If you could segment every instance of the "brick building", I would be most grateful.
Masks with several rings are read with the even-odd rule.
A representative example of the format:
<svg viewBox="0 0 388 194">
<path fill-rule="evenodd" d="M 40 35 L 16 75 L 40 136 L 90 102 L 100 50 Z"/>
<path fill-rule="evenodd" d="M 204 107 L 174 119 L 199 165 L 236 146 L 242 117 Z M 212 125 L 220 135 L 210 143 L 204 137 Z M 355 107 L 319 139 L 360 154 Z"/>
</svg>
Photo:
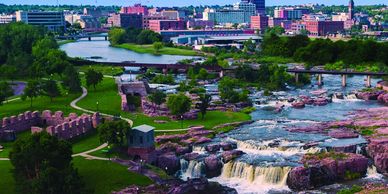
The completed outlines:
<svg viewBox="0 0 388 194">
<path fill-rule="evenodd" d="M 118 14 L 112 14 L 108 19 L 108 24 L 112 27 L 133 28 L 142 28 L 143 26 L 143 18 L 141 14 L 126 14 L 120 13 Z"/>
<path fill-rule="evenodd" d="M 268 17 L 264 15 L 260 15 L 256 16 L 252 16 L 251 19 L 251 28 L 257 30 L 259 30 L 263 32 L 268 26 Z"/>
<path fill-rule="evenodd" d="M 140 5 L 142 4 L 135 4 L 134 6 L 124 7 L 121 8 L 120 13 L 129 14 L 142 14 L 143 16 L 147 16 L 148 14 L 148 8 L 145 6 Z"/>
<path fill-rule="evenodd" d="M 327 36 L 325 35 L 336 33 L 344 30 L 344 22 L 342 21 L 303 21 L 305 22 L 301 22 L 306 26 L 306 30 L 310 32 L 308 33 L 313 36 Z"/>
<path fill-rule="evenodd" d="M 149 21 L 150 22 L 152 20 L 167 20 L 167 18 L 163 16 L 159 15 L 144 15 L 143 18 L 143 29 L 150 29 Z"/>
<path fill-rule="evenodd" d="M 150 20 L 149 22 L 149 26 L 150 30 L 152 30 L 156 32 L 163 30 L 184 30 L 186 29 L 186 25 L 185 21 L 179 20 Z"/>
</svg>

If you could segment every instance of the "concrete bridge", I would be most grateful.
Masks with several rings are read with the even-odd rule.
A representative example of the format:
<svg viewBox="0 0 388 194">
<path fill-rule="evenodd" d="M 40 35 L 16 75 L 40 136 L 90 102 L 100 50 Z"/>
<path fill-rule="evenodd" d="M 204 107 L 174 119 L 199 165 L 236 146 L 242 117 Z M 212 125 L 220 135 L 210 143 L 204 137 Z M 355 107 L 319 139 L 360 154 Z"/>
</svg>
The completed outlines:
<svg viewBox="0 0 388 194">
<path fill-rule="evenodd" d="M 333 71 L 319 70 L 315 70 L 295 69 L 288 69 L 287 72 L 296 74 L 295 75 L 295 81 L 298 82 L 299 78 L 299 74 L 305 74 L 303 73 L 318 75 L 318 85 L 322 85 L 323 84 L 322 80 L 322 76 L 323 74 L 336 75 L 341 75 L 342 77 L 342 86 L 345 87 L 346 87 L 347 83 L 347 75 L 357 75 L 366 76 L 365 82 L 366 80 L 365 86 L 367 87 L 371 87 L 371 76 L 388 76 L 388 73 L 374 72 L 363 72 L 343 71 Z"/>
<path fill-rule="evenodd" d="M 79 35 L 72 35 L 62 36 L 58 36 L 57 39 L 66 40 L 75 40 L 83 38 L 88 38 L 89 41 L 93 40 L 91 39 L 93 38 L 97 38 L 104 37 L 104 38 L 107 42 L 108 38 L 108 35 L 106 34 L 83 34 Z"/>
</svg>

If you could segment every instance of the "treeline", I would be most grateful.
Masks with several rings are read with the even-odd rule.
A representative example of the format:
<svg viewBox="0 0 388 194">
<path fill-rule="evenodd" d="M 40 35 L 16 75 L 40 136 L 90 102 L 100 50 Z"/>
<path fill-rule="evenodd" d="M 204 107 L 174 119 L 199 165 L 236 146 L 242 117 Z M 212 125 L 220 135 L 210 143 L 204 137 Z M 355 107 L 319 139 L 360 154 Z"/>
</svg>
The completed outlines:
<svg viewBox="0 0 388 194">
<path fill-rule="evenodd" d="M 121 29 L 123 28 L 114 28 L 110 30 L 108 34 L 110 43 L 113 45 L 123 44 L 124 43 L 145 44 L 152 44 L 155 42 L 160 42 L 162 41 L 162 37 L 161 35 L 150 30 L 137 29 L 133 28 Z"/>
<path fill-rule="evenodd" d="M 319 39 L 311 40 L 306 36 L 300 35 L 289 37 L 281 37 L 273 33 L 265 35 L 262 46 L 262 54 L 269 56 L 276 56 L 292 58 L 296 61 L 301 62 L 305 62 L 309 67 L 334 63 L 340 61 L 350 66 L 353 65 L 374 65 L 379 64 L 383 68 L 388 66 L 388 42 L 381 43 L 371 40 L 362 41 L 364 40 L 336 41 L 334 42 L 328 39 Z"/>
</svg>

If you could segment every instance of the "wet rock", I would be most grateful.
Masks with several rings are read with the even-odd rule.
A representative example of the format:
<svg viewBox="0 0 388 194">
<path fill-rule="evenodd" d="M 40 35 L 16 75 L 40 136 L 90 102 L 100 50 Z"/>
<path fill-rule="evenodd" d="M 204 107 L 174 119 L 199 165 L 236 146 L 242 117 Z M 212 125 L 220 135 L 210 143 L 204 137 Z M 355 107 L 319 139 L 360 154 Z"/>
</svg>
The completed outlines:
<svg viewBox="0 0 388 194">
<path fill-rule="evenodd" d="M 219 144 L 210 144 L 206 146 L 205 149 L 207 151 L 213 153 L 219 151 L 221 147 Z"/>
<path fill-rule="evenodd" d="M 221 173 L 222 166 L 223 166 L 220 159 L 215 155 L 209 155 L 211 156 L 206 157 L 204 161 L 205 161 L 206 172 L 206 176 L 209 178 L 211 178 L 219 176 Z"/>
<path fill-rule="evenodd" d="M 351 129 L 345 128 L 341 128 L 339 129 L 334 129 L 329 131 L 328 135 L 334 138 L 340 139 L 353 138 L 357 138 L 359 135 L 358 134 L 353 132 Z"/>
<path fill-rule="evenodd" d="M 290 188 L 296 191 L 316 188 L 324 185 L 328 185 L 333 183 L 339 181 L 347 180 L 360 177 L 366 174 L 367 169 L 368 165 L 368 159 L 361 155 L 348 153 L 340 155 L 331 155 L 331 153 L 325 157 L 327 158 L 321 158 L 317 156 L 304 156 L 301 162 L 305 165 L 302 167 L 297 167 L 292 169 L 289 174 L 287 179 L 287 183 Z"/>
<path fill-rule="evenodd" d="M 313 105 L 316 106 L 324 106 L 328 104 L 328 102 L 326 98 L 316 98 L 318 99 L 314 99 Z"/>
<path fill-rule="evenodd" d="M 206 137 L 199 137 L 199 139 L 196 139 L 198 140 L 194 143 L 197 144 L 201 144 L 211 142 L 211 139 Z"/>
<path fill-rule="evenodd" d="M 244 154 L 245 153 L 239 150 L 232 150 L 230 151 L 226 151 L 222 153 L 223 162 L 226 163 Z"/>
<path fill-rule="evenodd" d="M 287 99 L 287 102 L 291 103 L 295 101 L 295 98 L 291 97 Z"/>
<path fill-rule="evenodd" d="M 342 93 L 336 93 L 334 94 L 337 99 L 344 99 L 344 94 Z"/>
<path fill-rule="evenodd" d="M 387 105 L 388 103 L 388 93 L 384 93 L 386 94 L 380 94 L 377 99 L 378 101 Z"/>
<path fill-rule="evenodd" d="M 356 93 L 356 97 L 360 99 L 362 99 L 366 101 L 373 100 L 377 100 L 379 95 L 383 94 L 385 92 L 383 91 L 373 91 L 371 92 L 360 92 Z"/>
<path fill-rule="evenodd" d="M 184 155 L 183 158 L 188 161 L 197 159 L 199 156 L 199 154 L 197 153 L 188 153 Z"/>
<path fill-rule="evenodd" d="M 303 146 L 302 148 L 306 150 L 310 148 L 315 147 L 319 145 L 319 142 L 312 142 L 308 143 L 304 145 Z"/>
<path fill-rule="evenodd" d="M 369 144 L 366 149 L 368 155 L 372 158 L 373 158 L 375 165 L 378 171 L 379 172 L 388 175 L 388 149 L 388 138 L 374 138 L 376 139 L 371 139 Z"/>
<path fill-rule="evenodd" d="M 201 178 L 203 179 L 190 179 L 189 181 L 179 184 L 176 185 L 170 189 L 167 193 L 172 194 L 199 194 L 203 193 L 232 194 L 237 194 L 237 191 L 234 189 L 220 185 L 219 183 L 213 182 L 208 182 L 206 178 Z"/>
<path fill-rule="evenodd" d="M 388 153 L 378 153 L 374 158 L 374 163 L 378 172 L 382 173 L 387 176 L 388 176 Z"/>
<path fill-rule="evenodd" d="M 168 173 L 169 174 L 173 174 L 180 169 L 180 160 L 175 154 L 171 153 L 166 153 L 161 155 L 160 155 L 157 160 L 157 166 L 162 169 L 166 170 Z"/>
<path fill-rule="evenodd" d="M 305 103 L 303 102 L 294 102 L 293 104 L 292 102 L 292 107 L 298 109 L 304 108 L 305 107 Z"/>
<path fill-rule="evenodd" d="M 192 152 L 192 149 L 189 147 L 184 147 L 180 146 L 176 148 L 176 153 L 179 155 L 181 155 Z"/>
<path fill-rule="evenodd" d="M 221 142 L 220 145 L 223 151 L 227 151 L 232 150 L 236 148 L 237 148 L 237 147 L 236 143 L 226 142 Z"/>
</svg>

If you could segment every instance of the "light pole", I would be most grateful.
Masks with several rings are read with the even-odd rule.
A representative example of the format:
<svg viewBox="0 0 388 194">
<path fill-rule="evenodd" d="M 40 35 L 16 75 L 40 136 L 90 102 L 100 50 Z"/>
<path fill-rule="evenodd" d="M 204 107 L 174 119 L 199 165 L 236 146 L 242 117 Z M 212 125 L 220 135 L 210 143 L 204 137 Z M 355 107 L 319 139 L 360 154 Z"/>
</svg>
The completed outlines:
<svg viewBox="0 0 388 194">
<path fill-rule="evenodd" d="M 181 127 L 183 130 L 183 115 L 179 116 L 181 117 Z"/>
<path fill-rule="evenodd" d="M 99 102 L 97 100 L 96 104 L 97 108 L 97 113 L 99 110 Z"/>
</svg>

